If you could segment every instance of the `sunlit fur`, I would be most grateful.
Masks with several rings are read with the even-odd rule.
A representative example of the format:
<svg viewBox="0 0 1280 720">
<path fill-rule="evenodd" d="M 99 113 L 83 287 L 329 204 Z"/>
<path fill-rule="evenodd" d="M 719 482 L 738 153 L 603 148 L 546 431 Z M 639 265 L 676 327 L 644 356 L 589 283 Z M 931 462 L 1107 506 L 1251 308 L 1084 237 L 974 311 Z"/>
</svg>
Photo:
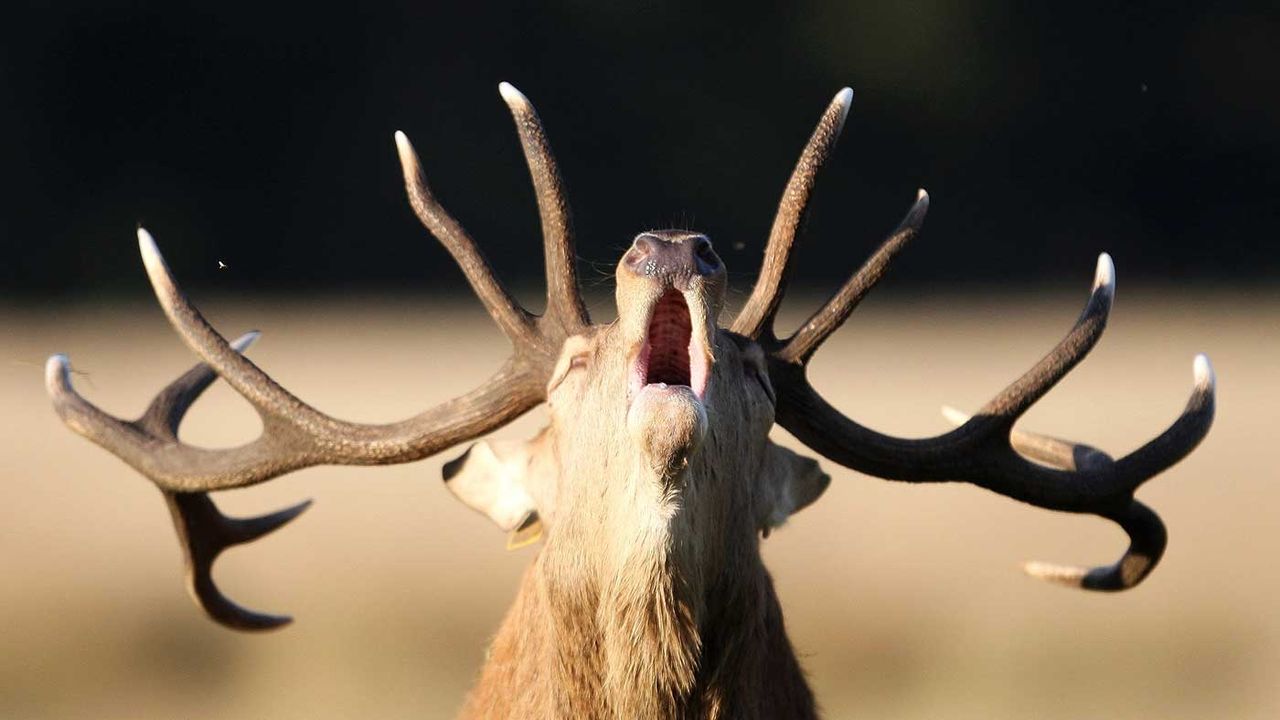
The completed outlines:
<svg viewBox="0 0 1280 720">
<path fill-rule="evenodd" d="M 618 321 L 568 343 L 549 397 L 550 425 L 527 445 L 529 475 L 524 479 L 543 519 L 545 544 L 524 576 L 515 601 L 495 637 L 479 681 L 468 700 L 463 716 L 482 718 L 813 718 L 814 702 L 785 633 L 779 603 L 760 557 L 760 534 L 821 493 L 828 481 L 814 463 L 768 441 L 774 411 L 758 347 L 715 326 L 724 296 L 724 271 L 694 279 L 686 293 L 696 335 L 701 331 L 714 360 L 701 421 L 691 393 L 662 396 L 638 409 L 628 393 L 628 366 L 644 334 L 649 311 L 663 288 L 618 266 Z"/>
</svg>

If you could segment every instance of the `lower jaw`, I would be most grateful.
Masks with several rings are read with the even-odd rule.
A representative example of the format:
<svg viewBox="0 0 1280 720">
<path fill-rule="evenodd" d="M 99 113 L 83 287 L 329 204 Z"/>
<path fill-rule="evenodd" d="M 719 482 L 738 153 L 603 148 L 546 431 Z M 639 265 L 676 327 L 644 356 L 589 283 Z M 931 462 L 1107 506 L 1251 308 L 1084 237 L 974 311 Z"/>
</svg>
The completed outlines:
<svg viewBox="0 0 1280 720">
<path fill-rule="evenodd" d="M 687 385 L 657 382 L 643 385 L 632 391 L 629 400 L 629 414 L 640 412 L 650 415 L 659 416 L 667 412 L 678 414 L 683 406 L 694 406 L 700 414 L 705 415 L 705 406 L 702 400 L 692 388 Z M 653 420 L 660 421 L 656 416 Z"/>
<path fill-rule="evenodd" d="M 644 386 L 632 399 L 628 412 L 627 421 L 628 430 L 633 442 L 650 465 L 665 472 L 681 469 L 701 444 L 707 432 L 708 422 L 705 406 L 690 387 L 681 385 L 648 384 Z"/>
</svg>

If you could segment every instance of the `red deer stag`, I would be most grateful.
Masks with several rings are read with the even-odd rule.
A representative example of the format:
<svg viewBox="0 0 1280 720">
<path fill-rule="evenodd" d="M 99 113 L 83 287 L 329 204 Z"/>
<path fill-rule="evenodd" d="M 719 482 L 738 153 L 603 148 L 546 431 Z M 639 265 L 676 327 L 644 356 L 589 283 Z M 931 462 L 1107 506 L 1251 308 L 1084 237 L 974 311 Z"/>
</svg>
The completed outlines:
<svg viewBox="0 0 1280 720">
<path fill-rule="evenodd" d="M 544 543 L 525 575 L 464 711 L 466 717 L 813 718 L 815 704 L 784 629 L 780 605 L 761 557 L 759 539 L 820 496 L 830 480 L 814 462 L 768 440 L 775 422 L 824 457 L 859 472 L 906 482 L 964 481 L 1040 508 L 1099 515 L 1121 525 L 1131 542 L 1116 564 L 1090 569 L 1030 563 L 1031 575 L 1094 590 L 1125 590 L 1144 580 L 1165 551 L 1166 532 L 1157 514 L 1133 497 L 1138 486 L 1188 455 L 1209 431 L 1214 409 L 1214 379 L 1206 357 L 1195 358 L 1193 391 L 1183 414 L 1158 437 L 1118 460 L 1092 447 L 1013 429 L 1020 416 L 1083 359 L 1101 337 L 1113 299 L 1114 273 L 1110 257 L 1102 254 L 1084 313 L 1054 349 L 977 412 L 950 432 L 924 440 L 889 437 L 856 423 L 826 402 L 806 379 L 806 365 L 919 231 L 929 203 L 924 192 L 867 263 L 790 337 L 778 338 L 773 324 L 788 274 L 789 256 L 818 172 L 835 144 L 852 100 L 848 88 L 838 93 L 822 116 L 783 192 L 756 285 L 731 326 L 718 326 L 726 287 L 726 269 L 706 236 L 681 229 L 641 232 L 616 267 L 618 320 L 608 325 L 592 324 L 579 293 L 569 214 L 557 168 L 539 118 L 525 96 L 503 83 L 532 177 L 545 241 L 547 309 L 540 317 L 522 308 L 496 279 L 474 241 L 428 190 L 415 151 L 401 132 L 395 137 L 411 207 L 426 228 L 442 242 L 514 349 L 487 384 L 414 417 L 385 425 L 354 424 L 330 417 L 294 396 L 243 355 L 256 332 L 227 343 L 180 291 L 149 233 L 138 230 L 141 255 L 157 298 L 175 329 L 203 362 L 163 389 L 140 418 L 128 422 L 107 414 L 75 393 L 64 355 L 49 359 L 46 382 L 58 414 L 72 429 L 104 447 L 154 482 L 166 498 L 186 556 L 188 589 L 215 621 L 242 630 L 274 629 L 290 619 L 244 610 L 220 594 L 210 568 L 221 551 L 269 533 L 301 513 L 306 503 L 262 517 L 235 520 L 223 515 L 205 493 L 251 485 L 318 464 L 370 465 L 412 462 L 488 433 L 545 401 L 551 422 L 527 443 L 479 442 L 443 468 L 449 490 L 519 540 L 540 532 Z M 264 424 L 261 436 L 239 448 L 210 450 L 181 443 L 177 430 L 191 404 L 219 376 L 255 407 Z"/>
</svg>

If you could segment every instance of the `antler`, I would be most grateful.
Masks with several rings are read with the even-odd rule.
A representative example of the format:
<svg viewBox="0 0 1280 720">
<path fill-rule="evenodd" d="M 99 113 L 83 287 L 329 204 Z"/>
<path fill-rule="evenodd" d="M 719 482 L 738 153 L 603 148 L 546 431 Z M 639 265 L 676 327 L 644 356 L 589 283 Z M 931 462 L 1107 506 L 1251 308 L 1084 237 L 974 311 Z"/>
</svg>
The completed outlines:
<svg viewBox="0 0 1280 720">
<path fill-rule="evenodd" d="M 922 190 L 904 219 L 860 269 L 790 337 L 779 341 L 773 331 L 773 318 L 779 304 L 798 218 L 803 214 L 813 179 L 836 138 L 831 135 L 832 118 L 847 110 L 848 91 L 841 91 L 828 109 L 800 159 L 781 202 L 759 281 L 733 328 L 758 340 L 769 355 L 770 375 L 777 391 L 776 421 L 812 449 L 847 467 L 882 478 L 911 482 L 964 481 L 1033 505 L 1060 511 L 1096 514 L 1118 523 L 1130 537 L 1130 547 L 1116 564 L 1090 569 L 1031 563 L 1025 567 L 1031 575 L 1060 583 L 1097 590 L 1120 590 L 1135 586 L 1156 566 L 1166 546 L 1166 530 L 1156 514 L 1133 497 L 1140 485 L 1184 458 L 1207 435 L 1214 413 L 1214 377 L 1208 358 L 1198 354 L 1194 364 L 1194 389 L 1184 411 L 1171 426 L 1154 439 L 1118 461 L 1090 446 L 1016 430 L 1012 427 L 1023 414 L 1084 358 L 1101 337 L 1114 297 L 1114 267 L 1108 254 L 1099 256 L 1092 292 L 1079 320 L 1053 350 L 971 417 L 946 409 L 946 414 L 960 426 L 948 433 L 927 439 L 902 439 L 875 432 L 851 420 L 831 406 L 807 383 L 807 363 L 819 347 L 843 322 L 887 270 L 889 263 L 918 232 L 928 208 L 929 196 Z"/>
<path fill-rule="evenodd" d="M 252 332 L 229 344 L 206 320 L 178 287 L 149 232 L 138 229 L 139 250 L 158 300 L 176 331 L 203 362 L 162 390 L 141 418 L 129 422 L 104 412 L 80 396 L 72 385 L 67 357 L 55 354 L 48 362 L 45 381 L 57 412 L 68 426 L 113 453 L 154 482 L 167 498 L 187 560 L 188 585 L 197 601 L 214 620 L 237 629 L 268 629 L 290 622 L 288 617 L 257 614 L 235 605 L 219 592 L 211 577 L 211 564 L 224 548 L 256 539 L 284 524 L 304 510 L 307 502 L 264 517 L 237 520 L 225 517 L 204 493 L 256 484 L 316 464 L 377 465 L 416 461 L 506 424 L 545 399 L 545 388 L 564 338 L 590 326 L 577 283 L 568 212 L 555 162 L 538 117 L 526 98 L 505 82 L 500 88 L 516 122 L 533 179 L 543 220 L 548 282 L 548 310 L 541 318 L 528 313 L 502 286 L 467 231 L 440 206 L 425 183 L 416 154 L 403 132 L 395 135 L 411 207 L 427 229 L 439 239 L 460 266 L 477 295 L 514 347 L 512 355 L 487 382 L 470 392 L 403 421 L 380 425 L 352 423 L 334 418 L 299 400 L 241 354 L 258 335 Z M 178 439 L 177 430 L 187 410 L 217 376 L 224 379 L 255 408 L 263 422 L 262 436 L 238 448 L 211 450 L 187 445 Z"/>
</svg>

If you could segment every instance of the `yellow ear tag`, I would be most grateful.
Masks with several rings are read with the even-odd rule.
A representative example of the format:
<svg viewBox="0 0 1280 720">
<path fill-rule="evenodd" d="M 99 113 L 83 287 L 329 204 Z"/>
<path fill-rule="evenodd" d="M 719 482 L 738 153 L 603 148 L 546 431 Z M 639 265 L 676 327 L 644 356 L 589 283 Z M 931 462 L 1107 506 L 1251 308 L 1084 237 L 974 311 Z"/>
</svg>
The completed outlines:
<svg viewBox="0 0 1280 720">
<path fill-rule="evenodd" d="M 508 536 L 506 547 L 508 551 L 516 550 L 537 542 L 542 537 L 543 526 L 536 511 L 530 511 L 521 522 Z"/>
</svg>

